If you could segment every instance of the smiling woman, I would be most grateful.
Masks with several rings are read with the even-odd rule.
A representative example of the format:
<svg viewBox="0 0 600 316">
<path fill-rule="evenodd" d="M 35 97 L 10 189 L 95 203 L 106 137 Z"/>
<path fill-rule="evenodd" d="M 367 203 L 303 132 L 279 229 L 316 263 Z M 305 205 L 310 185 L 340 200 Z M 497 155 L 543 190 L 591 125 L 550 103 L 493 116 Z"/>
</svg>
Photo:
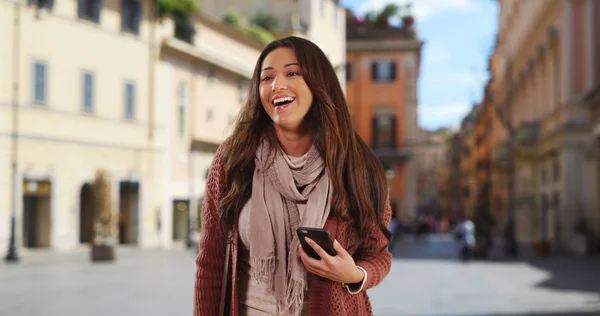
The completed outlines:
<svg viewBox="0 0 600 316">
<path fill-rule="evenodd" d="M 203 233 L 199 245 L 195 292 L 194 315 L 373 315 L 366 291 L 380 283 L 390 270 L 391 256 L 387 249 L 391 234 L 386 228 L 391 216 L 384 170 L 374 154 L 353 129 L 344 95 L 332 65 L 319 47 L 306 39 L 289 37 L 271 43 L 265 48 L 256 64 L 247 102 L 243 107 L 232 135 L 218 150 L 208 175 L 205 201 L 202 210 Z M 310 239 L 305 240 L 322 259 L 313 259 L 303 251 L 295 231 L 297 227 L 324 228 L 334 240 L 335 256 L 330 255 Z"/>
<path fill-rule="evenodd" d="M 289 48 L 282 47 L 275 50 L 265 58 L 260 79 L 260 85 L 259 90 L 261 102 L 265 110 L 271 119 L 275 124 L 276 133 L 280 136 L 292 134 L 307 134 L 301 132 L 308 130 L 307 121 L 303 120 L 311 107 L 313 100 L 313 95 L 302 76 L 299 63 L 293 50 Z M 288 148 L 288 150 L 293 150 L 305 151 L 310 143 L 307 139 L 304 146 L 300 146 L 300 148 Z M 293 155 L 297 153 L 289 153 Z"/>
</svg>

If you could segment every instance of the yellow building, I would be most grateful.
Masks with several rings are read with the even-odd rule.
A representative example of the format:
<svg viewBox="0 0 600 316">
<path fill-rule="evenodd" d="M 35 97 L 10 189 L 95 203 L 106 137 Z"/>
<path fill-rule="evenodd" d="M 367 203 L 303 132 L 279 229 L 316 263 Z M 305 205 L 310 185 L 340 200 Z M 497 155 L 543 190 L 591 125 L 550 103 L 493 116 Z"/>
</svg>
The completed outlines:
<svg viewBox="0 0 600 316">
<path fill-rule="evenodd" d="M 205 177 L 216 147 L 228 135 L 233 117 L 237 114 L 261 46 L 207 17 L 200 15 L 189 20 L 196 33 L 183 32 L 167 17 L 156 18 L 153 0 L 129 1 L 64 0 L 49 2 L 52 6 L 28 4 L 32 1 L 0 0 L 0 41 L 6 44 L 0 53 L 0 136 L 0 252 L 5 253 L 10 234 L 10 219 L 14 209 L 16 218 L 16 245 L 20 248 L 47 247 L 58 250 L 71 250 L 91 241 L 90 185 L 97 170 L 104 169 L 111 175 L 113 212 L 118 223 L 120 243 L 149 247 L 168 245 L 174 240 L 181 240 L 197 227 L 196 207 L 203 194 Z M 13 177 L 10 167 L 14 160 L 17 174 Z"/>
<path fill-rule="evenodd" d="M 77 1 L 56 1 L 52 8 L 26 5 L 27 1 L 0 1 L 0 41 L 5 44 L 0 57 L 0 68 L 5 70 L 0 78 L 0 149 L 0 188 L 0 250 L 8 245 L 9 221 L 14 193 L 16 205 L 17 245 L 25 247 L 49 247 L 68 250 L 91 239 L 90 183 L 98 169 L 108 170 L 112 180 L 114 212 L 119 218 L 120 242 L 147 246 L 158 242 L 156 210 L 160 204 L 161 157 L 160 142 L 164 137 L 162 117 L 152 114 L 152 93 L 155 89 L 148 67 L 154 62 L 150 47 L 156 43 L 152 37 L 153 25 L 150 14 L 153 9 L 151 0 L 129 8 L 135 12 L 126 18 L 121 17 L 121 6 L 112 1 L 101 7 L 80 8 Z M 16 157 L 16 192 L 10 191 L 13 186 L 11 172 L 12 157 Z M 9 136 L 14 133 L 18 136 L 15 144 Z"/>
</svg>

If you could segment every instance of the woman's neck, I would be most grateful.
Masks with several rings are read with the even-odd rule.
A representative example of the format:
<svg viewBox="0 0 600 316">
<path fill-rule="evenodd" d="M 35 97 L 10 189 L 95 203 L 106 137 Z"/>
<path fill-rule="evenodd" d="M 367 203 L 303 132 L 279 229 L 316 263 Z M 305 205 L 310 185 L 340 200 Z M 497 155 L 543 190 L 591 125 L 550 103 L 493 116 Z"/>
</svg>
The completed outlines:
<svg viewBox="0 0 600 316">
<path fill-rule="evenodd" d="M 310 135 L 307 133 L 303 133 L 291 132 L 276 128 L 276 135 L 279 142 L 281 146 L 285 153 L 293 157 L 300 157 L 307 153 L 310 149 L 312 145 L 312 141 Z"/>
</svg>

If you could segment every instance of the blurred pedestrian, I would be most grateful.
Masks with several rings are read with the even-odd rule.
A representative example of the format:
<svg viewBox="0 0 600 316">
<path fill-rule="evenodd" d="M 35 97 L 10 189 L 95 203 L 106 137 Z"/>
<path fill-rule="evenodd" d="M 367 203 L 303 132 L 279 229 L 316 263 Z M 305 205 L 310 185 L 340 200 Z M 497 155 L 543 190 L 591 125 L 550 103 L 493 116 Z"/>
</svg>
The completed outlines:
<svg viewBox="0 0 600 316">
<path fill-rule="evenodd" d="M 377 157 L 353 129 L 346 101 L 335 71 L 325 54 L 319 47 L 308 40 L 296 37 L 289 37 L 270 43 L 259 56 L 251 83 L 248 100 L 242 109 L 232 136 L 221 145 L 216 154 L 207 179 L 206 198 L 202 209 L 203 231 L 199 246 L 195 288 L 194 315 L 373 315 L 366 291 L 380 283 L 391 267 L 391 255 L 387 248 L 391 235 L 387 228 L 391 214 L 384 171 Z M 337 255 L 331 256 L 315 243 L 307 240 L 322 260 L 310 258 L 301 248 L 295 230 L 298 226 L 325 228 L 335 238 L 334 245 Z"/>
<path fill-rule="evenodd" d="M 460 223 L 458 228 L 459 230 L 461 246 L 460 251 L 460 256 L 462 260 L 469 260 L 473 253 L 475 246 L 475 224 L 468 217 L 464 217 Z"/>
</svg>

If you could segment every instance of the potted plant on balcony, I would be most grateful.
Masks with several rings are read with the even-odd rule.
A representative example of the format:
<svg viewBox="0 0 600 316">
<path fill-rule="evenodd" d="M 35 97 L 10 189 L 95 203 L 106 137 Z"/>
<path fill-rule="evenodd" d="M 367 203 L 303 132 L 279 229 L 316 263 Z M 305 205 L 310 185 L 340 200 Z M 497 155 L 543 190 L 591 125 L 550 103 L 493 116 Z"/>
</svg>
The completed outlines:
<svg viewBox="0 0 600 316">
<path fill-rule="evenodd" d="M 189 16 L 198 12 L 199 8 L 197 2 L 194 0 L 158 0 L 158 17 L 162 19 L 167 16 L 172 16 L 174 20 L 179 21 L 186 21 Z"/>
</svg>

